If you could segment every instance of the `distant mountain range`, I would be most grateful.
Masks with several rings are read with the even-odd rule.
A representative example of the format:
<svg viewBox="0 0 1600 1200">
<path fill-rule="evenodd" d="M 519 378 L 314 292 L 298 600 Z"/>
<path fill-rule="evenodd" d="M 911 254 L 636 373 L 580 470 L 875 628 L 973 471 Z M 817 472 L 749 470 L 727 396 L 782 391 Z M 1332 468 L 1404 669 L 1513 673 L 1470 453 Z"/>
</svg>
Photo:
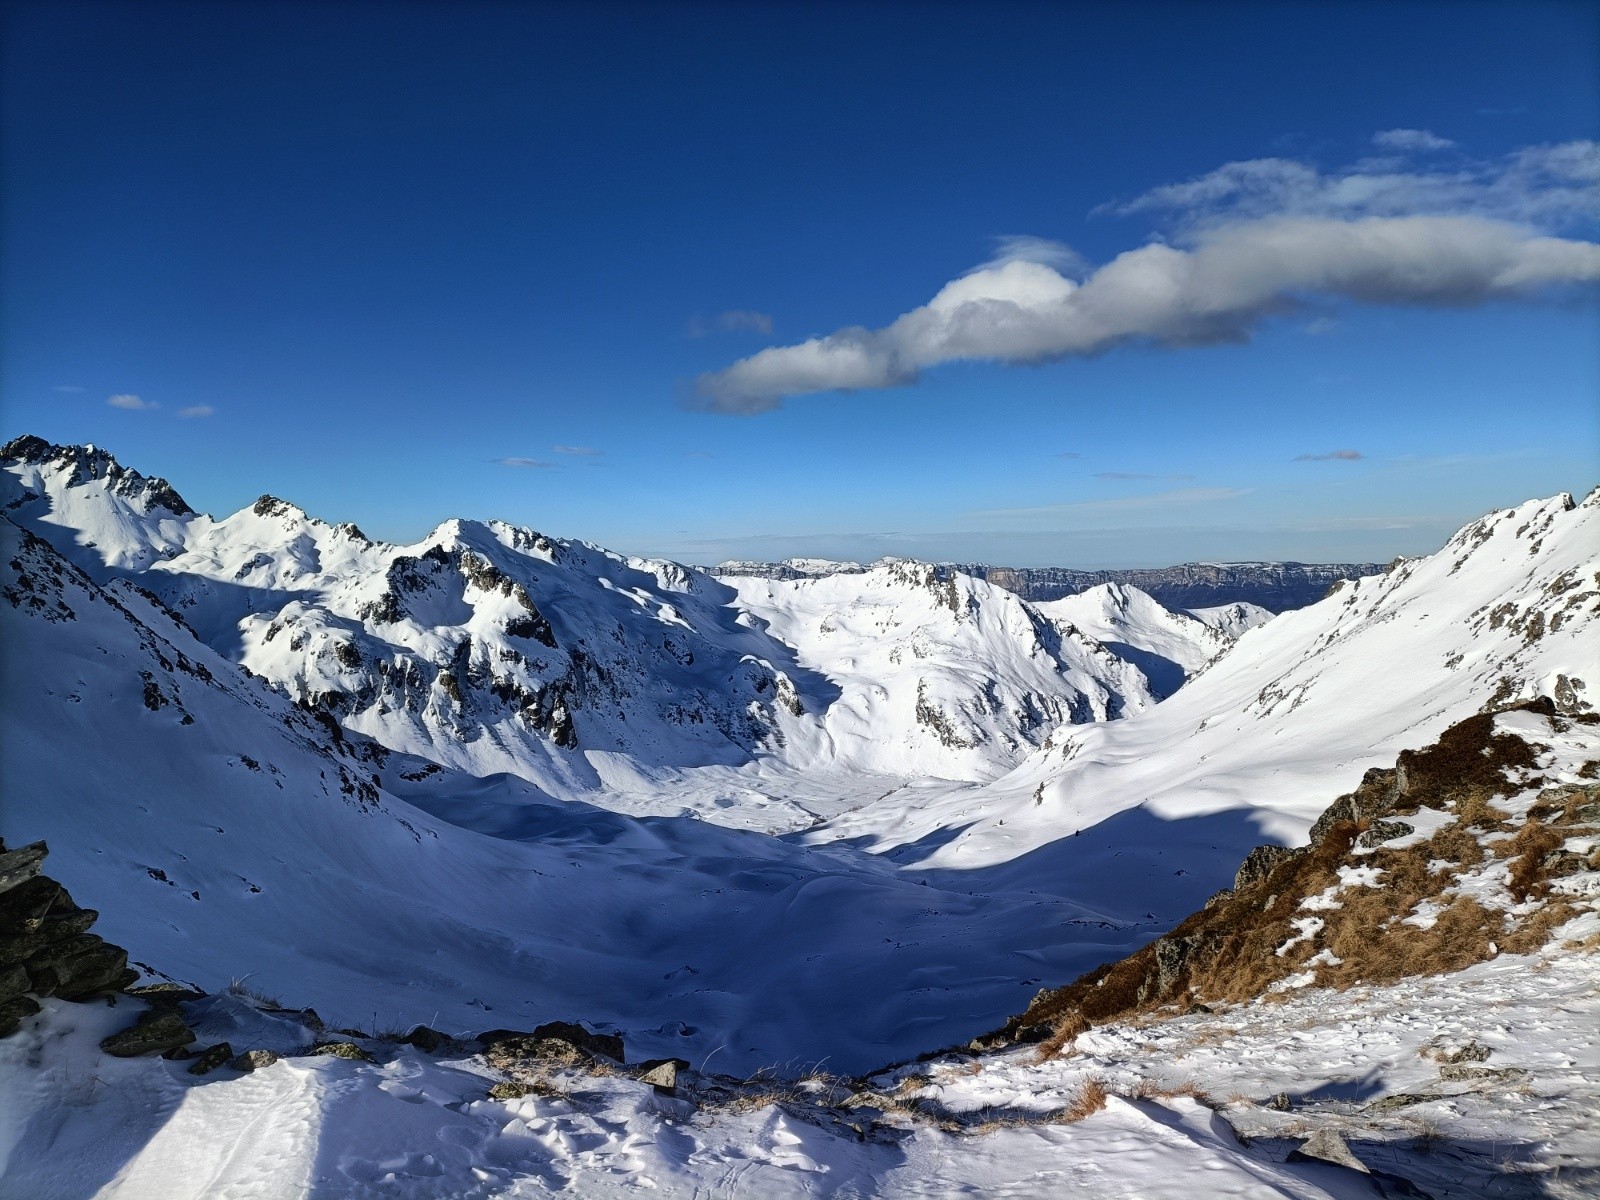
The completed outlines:
<svg viewBox="0 0 1600 1200">
<path fill-rule="evenodd" d="M 1104 584 L 1135 586 L 1170 609 L 1191 610 L 1240 603 L 1254 604 L 1275 613 L 1305 607 L 1323 598 L 1336 582 L 1382 573 L 1385 563 L 1236 562 L 1232 563 L 1190 563 L 1161 568 L 1134 568 L 1119 570 L 1084 570 L 1062 567 L 1013 568 L 979 563 L 941 564 L 944 569 L 973 576 L 1012 592 L 1029 601 L 1051 601 L 1074 595 Z M 731 560 L 708 569 L 712 575 L 748 577 L 785 581 L 828 575 L 862 573 L 869 569 L 864 564 L 812 558 L 795 558 L 773 563 Z"/>
</svg>

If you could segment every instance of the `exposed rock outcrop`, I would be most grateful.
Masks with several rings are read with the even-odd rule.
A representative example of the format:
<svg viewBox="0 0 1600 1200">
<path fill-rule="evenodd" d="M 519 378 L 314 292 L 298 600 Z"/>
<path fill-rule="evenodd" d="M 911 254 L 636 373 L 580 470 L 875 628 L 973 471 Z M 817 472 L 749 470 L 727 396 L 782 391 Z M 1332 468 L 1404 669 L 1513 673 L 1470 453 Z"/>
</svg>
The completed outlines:
<svg viewBox="0 0 1600 1200">
<path fill-rule="evenodd" d="M 1306 847 L 1261 846 L 1251 852 L 1237 873 L 1234 889 L 1222 892 L 1168 934 L 1122 960 L 1097 968 L 1066 987 L 1042 991 L 1023 1014 L 983 1044 L 1030 1041 L 1054 1034 L 1058 1046 L 1091 1025 L 1124 1019 L 1160 1006 L 1236 1003 L 1303 986 L 1341 987 L 1454 971 L 1501 953 L 1530 953 L 1577 911 L 1561 883 L 1567 876 L 1600 870 L 1600 853 L 1592 849 L 1600 821 L 1600 785 L 1550 782 L 1549 740 L 1574 739 L 1580 727 L 1600 725 L 1594 714 L 1563 715 L 1545 698 L 1470 717 L 1447 729 L 1431 747 L 1399 754 L 1395 768 L 1370 770 L 1355 791 L 1334 801 L 1315 824 Z M 1505 714 L 1530 733 L 1513 734 L 1496 722 Z M 1587 761 L 1576 771 L 1582 779 L 1593 779 L 1600 762 Z"/>
</svg>

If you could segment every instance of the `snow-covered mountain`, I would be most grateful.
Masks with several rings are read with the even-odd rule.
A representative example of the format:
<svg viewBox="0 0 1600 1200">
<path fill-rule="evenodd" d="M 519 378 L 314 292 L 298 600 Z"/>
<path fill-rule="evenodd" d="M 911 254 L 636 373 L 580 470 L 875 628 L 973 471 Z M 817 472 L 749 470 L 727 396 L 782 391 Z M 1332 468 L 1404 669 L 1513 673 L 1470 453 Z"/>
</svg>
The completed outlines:
<svg viewBox="0 0 1600 1200">
<path fill-rule="evenodd" d="M 1135 666 L 1148 678 L 1152 695 L 1163 700 L 1225 651 L 1237 636 L 1188 614 L 1171 611 L 1137 588 L 1109 582 L 1062 599 L 1037 603 L 1036 609 L 1065 631 L 1079 630 Z"/>
<path fill-rule="evenodd" d="M 730 577 L 740 604 L 784 644 L 795 648 L 798 664 L 829 677 L 842 694 L 822 715 L 823 745 L 816 754 L 864 769 L 977 780 L 992 775 L 995 767 L 1040 744 L 1060 725 L 1110 720 L 1149 707 L 1155 699 L 1142 673 L 1092 638 L 1042 619 L 1038 611 L 1011 593 L 961 573 L 928 564 L 904 561 L 794 582 Z"/>
<path fill-rule="evenodd" d="M 1189 609 L 1188 614 L 1234 639 L 1251 629 L 1271 619 L 1274 615 L 1272 611 L 1259 605 L 1243 602 Z"/>
<path fill-rule="evenodd" d="M 732 586 L 674 563 L 625 557 L 498 522 L 448 521 L 411 547 L 374 542 L 352 525 L 330 525 L 273 496 L 220 520 L 195 512 L 165 483 L 124 468 L 103 450 L 19 438 L 1 451 L 0 503 L 14 521 L 51 541 L 95 579 L 132 578 L 176 612 L 215 650 L 280 686 L 290 697 L 385 745 L 480 775 L 512 772 L 554 796 L 617 797 L 619 807 L 722 810 L 725 772 L 684 779 L 697 768 L 759 766 L 763 775 L 824 771 L 979 779 L 1001 774 L 1064 722 L 1102 720 L 1147 706 L 1152 696 L 1139 674 L 1083 636 L 1061 636 L 1010 593 L 910 562 L 817 581 L 817 590 Z M 661 808 L 671 780 L 683 794 Z"/>
</svg>

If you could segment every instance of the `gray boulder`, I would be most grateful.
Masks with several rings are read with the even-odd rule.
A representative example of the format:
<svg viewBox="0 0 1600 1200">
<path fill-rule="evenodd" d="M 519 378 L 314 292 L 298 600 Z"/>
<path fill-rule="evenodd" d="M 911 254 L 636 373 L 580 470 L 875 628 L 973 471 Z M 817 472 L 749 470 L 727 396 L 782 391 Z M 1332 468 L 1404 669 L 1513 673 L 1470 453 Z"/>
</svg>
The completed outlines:
<svg viewBox="0 0 1600 1200">
<path fill-rule="evenodd" d="M 279 1057 L 273 1051 L 262 1049 L 254 1049 L 245 1052 L 234 1058 L 228 1065 L 233 1070 L 248 1073 L 270 1066 L 279 1061 Z"/>
</svg>

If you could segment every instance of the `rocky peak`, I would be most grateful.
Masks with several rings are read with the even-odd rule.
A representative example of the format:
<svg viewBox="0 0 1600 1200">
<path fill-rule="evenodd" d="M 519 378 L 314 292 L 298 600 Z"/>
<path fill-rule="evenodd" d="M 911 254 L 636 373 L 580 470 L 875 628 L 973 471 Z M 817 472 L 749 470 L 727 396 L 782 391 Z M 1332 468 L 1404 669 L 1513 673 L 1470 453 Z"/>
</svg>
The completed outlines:
<svg viewBox="0 0 1600 1200">
<path fill-rule="evenodd" d="M 74 487 L 103 480 L 113 493 L 138 505 L 147 511 L 160 508 L 180 517 L 194 515 L 194 511 L 164 478 L 144 476 L 136 470 L 125 468 L 107 451 L 93 445 L 57 445 L 33 435 L 21 435 L 0 448 L 0 461 L 39 467 L 56 475 L 59 487 Z"/>
</svg>

